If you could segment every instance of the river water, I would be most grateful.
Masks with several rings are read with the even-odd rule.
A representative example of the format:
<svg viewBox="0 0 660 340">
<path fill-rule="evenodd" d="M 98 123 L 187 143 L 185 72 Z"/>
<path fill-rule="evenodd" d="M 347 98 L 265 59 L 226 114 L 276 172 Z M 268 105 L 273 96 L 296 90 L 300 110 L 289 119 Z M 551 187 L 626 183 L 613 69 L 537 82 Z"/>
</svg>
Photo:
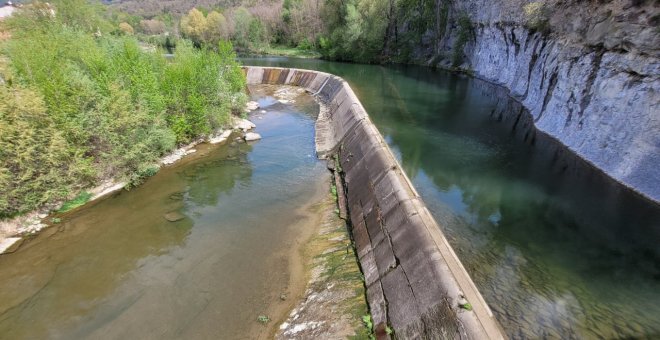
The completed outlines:
<svg viewBox="0 0 660 340">
<path fill-rule="evenodd" d="M 302 235 L 308 235 L 317 227 L 308 224 L 316 219 L 304 208 L 327 193 L 329 180 L 326 168 L 314 155 L 314 121 L 319 108 L 309 95 L 294 105 L 281 105 L 272 98 L 259 97 L 269 113 L 252 117 L 263 140 L 247 144 L 216 146 L 200 145 L 196 153 L 171 167 L 165 168 L 141 186 L 63 216 L 60 224 L 48 229 L 13 254 L 0 256 L 0 339 L 243 339 L 266 338 L 272 334 L 268 326 L 275 325 L 277 312 L 283 318 L 304 288 L 305 280 L 301 261 L 293 268 Z M 163 216 L 169 212 L 179 212 L 184 219 L 170 223 Z M 257 319 L 262 314 L 274 319 L 267 325 L 260 324 Z M 280 300 L 281 293 L 291 297 L 285 301 Z"/>
<path fill-rule="evenodd" d="M 505 330 L 511 338 L 599 338 L 660 337 L 660 208 L 623 188 L 568 152 L 553 140 L 534 130 L 533 124 L 520 105 L 509 98 L 505 90 L 479 80 L 422 67 L 361 65 L 312 60 L 279 58 L 241 59 L 247 65 L 293 67 L 311 69 L 333 73 L 348 81 L 378 128 L 395 153 Z"/>
</svg>

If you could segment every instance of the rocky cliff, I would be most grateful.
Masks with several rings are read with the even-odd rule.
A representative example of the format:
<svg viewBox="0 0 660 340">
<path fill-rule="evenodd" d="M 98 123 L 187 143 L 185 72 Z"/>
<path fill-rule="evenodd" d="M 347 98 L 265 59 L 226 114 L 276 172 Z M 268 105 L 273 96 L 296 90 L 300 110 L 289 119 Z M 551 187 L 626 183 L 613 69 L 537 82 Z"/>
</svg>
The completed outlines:
<svg viewBox="0 0 660 340">
<path fill-rule="evenodd" d="M 477 0 L 448 1 L 436 0 L 436 25 L 423 34 L 408 58 L 416 62 L 442 67 L 458 67 L 473 73 L 477 77 L 502 85 L 528 109 L 537 128 L 560 141 L 577 154 L 618 181 L 656 202 L 660 201 L 660 2 L 652 0 L 571 1 Z M 409 22 L 403 21 L 390 28 L 400 34 L 410 27 Z M 401 53 L 391 49 L 392 54 Z"/>
</svg>

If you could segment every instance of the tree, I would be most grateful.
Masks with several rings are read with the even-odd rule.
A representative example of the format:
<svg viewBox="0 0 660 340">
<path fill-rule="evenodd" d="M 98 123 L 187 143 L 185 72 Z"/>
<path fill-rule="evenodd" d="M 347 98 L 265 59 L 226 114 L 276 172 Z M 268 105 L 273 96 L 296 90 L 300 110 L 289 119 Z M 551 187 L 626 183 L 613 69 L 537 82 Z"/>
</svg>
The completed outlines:
<svg viewBox="0 0 660 340">
<path fill-rule="evenodd" d="M 134 34 L 134 30 L 132 26 L 129 24 L 125 22 L 123 22 L 119 24 L 119 30 L 124 34 L 128 35 L 132 35 Z"/>
<path fill-rule="evenodd" d="M 204 36 L 207 26 L 207 20 L 202 12 L 195 8 L 194 8 L 189 11 L 187 15 L 183 16 L 180 23 L 182 32 L 186 37 L 190 39 L 199 46 L 203 43 Z"/>
<path fill-rule="evenodd" d="M 248 10 L 243 7 L 240 7 L 233 12 L 234 30 L 233 39 L 237 47 L 249 50 L 261 49 L 268 44 L 268 33 L 265 27 L 259 19 L 252 16 Z"/>
<path fill-rule="evenodd" d="M 158 20 L 153 19 L 151 20 L 141 20 L 140 22 L 140 26 L 143 33 L 151 35 L 156 35 L 164 33 L 166 31 L 166 27 L 164 23 L 163 22 Z"/>
<path fill-rule="evenodd" d="M 206 20 L 206 25 L 204 35 L 204 40 L 206 44 L 214 46 L 221 40 L 225 40 L 229 38 L 229 27 L 226 18 L 220 13 L 216 11 L 212 11 L 207 15 Z"/>
</svg>

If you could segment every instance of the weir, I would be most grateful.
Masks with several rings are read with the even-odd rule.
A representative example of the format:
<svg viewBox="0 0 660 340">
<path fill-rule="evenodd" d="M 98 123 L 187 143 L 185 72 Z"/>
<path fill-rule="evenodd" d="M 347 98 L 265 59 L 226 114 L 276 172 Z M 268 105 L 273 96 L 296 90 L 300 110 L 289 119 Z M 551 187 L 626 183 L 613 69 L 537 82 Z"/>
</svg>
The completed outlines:
<svg viewBox="0 0 660 340">
<path fill-rule="evenodd" d="M 350 87 L 343 79 L 327 73 L 296 69 L 265 67 L 244 67 L 248 84 L 266 84 L 299 86 L 316 95 L 324 107 L 316 123 L 316 149 L 319 157 L 336 159 L 338 172 L 342 177 L 352 235 L 367 287 L 367 298 L 378 338 L 387 338 L 387 327 L 391 327 L 398 338 L 434 338 L 502 339 L 504 334 L 486 303 L 417 192 Z"/>
</svg>

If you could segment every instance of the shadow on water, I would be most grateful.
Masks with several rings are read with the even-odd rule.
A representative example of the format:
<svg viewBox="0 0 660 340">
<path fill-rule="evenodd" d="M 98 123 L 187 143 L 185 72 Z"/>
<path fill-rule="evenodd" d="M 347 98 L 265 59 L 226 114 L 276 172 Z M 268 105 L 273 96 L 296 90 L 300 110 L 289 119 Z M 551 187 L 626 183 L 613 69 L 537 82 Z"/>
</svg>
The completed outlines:
<svg viewBox="0 0 660 340">
<path fill-rule="evenodd" d="M 530 117 L 521 105 L 509 97 L 506 90 L 477 79 L 416 66 L 395 66 L 387 67 L 280 58 L 242 60 L 245 64 L 316 69 L 341 76 L 349 82 L 415 185 L 508 334 L 515 338 L 566 337 L 587 338 L 615 338 L 659 335 L 660 328 L 660 207 L 621 186 L 573 154 L 553 139 L 535 130 Z"/>
</svg>

